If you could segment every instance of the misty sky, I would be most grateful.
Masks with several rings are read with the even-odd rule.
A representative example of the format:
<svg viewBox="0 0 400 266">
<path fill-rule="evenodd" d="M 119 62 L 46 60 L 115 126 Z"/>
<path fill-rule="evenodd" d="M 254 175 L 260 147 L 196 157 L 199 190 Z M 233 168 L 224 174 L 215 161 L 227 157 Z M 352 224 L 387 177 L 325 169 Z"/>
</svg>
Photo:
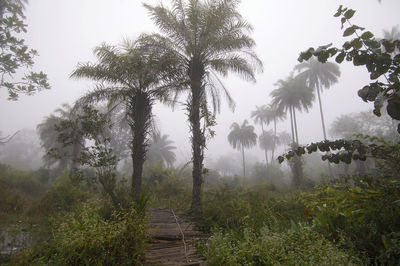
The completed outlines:
<svg viewBox="0 0 400 266">
<path fill-rule="evenodd" d="M 72 103 L 93 86 L 93 82 L 82 80 L 73 80 L 68 77 L 78 62 L 94 61 L 93 48 L 103 42 L 116 45 L 124 38 L 135 38 L 142 32 L 150 33 L 157 31 L 146 11 L 142 6 L 142 1 L 132 0 L 30 0 L 25 11 L 29 32 L 24 36 L 28 44 L 39 52 L 34 69 L 43 71 L 48 74 L 51 90 L 41 92 L 33 96 L 20 96 L 19 100 L 14 102 L 8 101 L 5 90 L 0 91 L 0 130 L 6 135 L 23 128 L 33 128 L 63 103 Z M 257 83 L 248 83 L 233 75 L 224 80 L 236 103 L 235 112 L 231 112 L 225 103 L 222 107 L 221 112 L 217 117 L 216 137 L 208 144 L 207 156 L 215 158 L 227 152 L 234 152 L 227 142 L 227 135 L 232 122 L 241 123 L 245 118 L 252 122 L 249 115 L 256 107 L 270 102 L 269 93 L 276 88 L 274 84 L 277 80 L 286 78 L 297 63 L 299 53 L 311 46 L 316 46 L 332 43 L 338 46 L 345 42 L 340 27 L 340 19 L 332 17 L 340 4 L 358 11 L 350 21 L 366 28 L 380 37 L 383 29 L 389 30 L 399 23 L 400 0 L 382 0 L 381 4 L 376 0 L 354 0 L 350 1 L 320 0 L 275 1 L 263 0 L 242 0 L 240 11 L 245 19 L 254 27 L 253 37 L 257 43 L 256 52 L 264 64 L 264 72 L 257 75 Z M 357 91 L 370 81 L 364 67 L 355 67 L 350 64 L 341 64 L 342 74 L 338 83 L 322 94 L 327 127 L 338 116 L 342 114 L 372 109 L 372 104 L 365 104 L 357 95 Z M 163 134 L 167 134 L 176 142 L 178 158 L 191 157 L 187 119 L 181 106 L 177 106 L 174 111 L 166 107 L 158 105 L 154 109 L 155 119 Z M 302 144 L 323 139 L 317 102 L 314 102 L 311 112 L 298 115 L 299 138 Z M 290 133 L 290 124 L 288 120 L 278 124 L 278 131 L 285 130 Z M 160 1 L 150 0 L 145 3 L 156 4 Z M 260 160 L 264 159 L 262 154 L 258 151 Z M 256 125 L 257 134 L 261 131 Z"/>
</svg>

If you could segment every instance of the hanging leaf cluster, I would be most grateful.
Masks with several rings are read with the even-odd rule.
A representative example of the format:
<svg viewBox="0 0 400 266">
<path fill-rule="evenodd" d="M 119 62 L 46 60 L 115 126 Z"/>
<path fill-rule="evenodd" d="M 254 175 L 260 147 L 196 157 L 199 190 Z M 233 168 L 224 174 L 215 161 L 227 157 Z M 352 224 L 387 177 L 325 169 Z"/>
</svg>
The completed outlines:
<svg viewBox="0 0 400 266">
<path fill-rule="evenodd" d="M 370 142 L 367 144 L 357 139 L 353 140 L 340 139 L 331 141 L 332 140 L 326 140 L 309 144 L 305 146 L 300 146 L 278 157 L 279 164 L 285 160 L 289 160 L 296 155 L 301 156 L 305 154 L 310 154 L 316 152 L 323 152 L 322 160 L 327 160 L 331 163 L 339 164 L 341 162 L 349 164 L 354 160 L 364 161 L 368 158 L 382 159 L 387 160 L 398 160 L 400 153 L 400 146 L 389 144 L 378 138 L 365 136 L 364 138 Z"/>
<path fill-rule="evenodd" d="M 350 20 L 355 13 L 355 10 L 344 8 L 341 5 L 334 16 L 341 18 L 342 30 L 345 25 L 349 25 L 343 32 L 343 37 L 352 37 L 352 39 L 344 43 L 341 48 L 334 47 L 330 44 L 318 47 L 317 49 L 311 48 L 301 53 L 298 59 L 301 62 L 315 56 L 320 62 L 325 63 L 330 58 L 334 57 L 336 62 L 340 64 L 345 60 L 351 62 L 356 66 L 365 66 L 370 75 L 370 79 L 373 81 L 359 90 L 358 95 L 366 102 L 374 102 L 374 115 L 381 116 L 381 108 L 386 104 L 387 112 L 392 119 L 400 120 L 400 44 L 400 40 L 376 39 L 374 34 L 357 25 L 351 24 Z M 400 124 L 397 129 L 400 134 Z"/>
</svg>

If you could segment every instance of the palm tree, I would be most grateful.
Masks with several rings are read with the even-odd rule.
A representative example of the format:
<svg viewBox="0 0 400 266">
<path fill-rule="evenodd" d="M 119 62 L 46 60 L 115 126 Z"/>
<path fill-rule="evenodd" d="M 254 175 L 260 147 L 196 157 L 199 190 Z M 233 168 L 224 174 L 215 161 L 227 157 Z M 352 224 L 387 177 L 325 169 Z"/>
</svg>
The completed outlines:
<svg viewBox="0 0 400 266">
<path fill-rule="evenodd" d="M 255 124 L 259 124 L 262 127 L 262 132 L 266 131 L 264 129 L 264 124 L 267 124 L 267 106 L 263 105 L 264 106 L 256 106 L 256 110 L 252 111 L 251 114 L 251 118 L 253 118 Z"/>
<path fill-rule="evenodd" d="M 324 88 L 327 89 L 333 84 L 338 82 L 338 78 L 341 74 L 339 68 L 337 64 L 328 62 L 322 63 L 311 57 L 307 62 L 304 62 L 295 66 L 295 70 L 304 71 L 299 74 L 303 76 L 307 79 L 308 85 L 311 88 L 317 91 L 317 94 L 319 103 L 321 120 L 323 130 L 323 134 L 325 141 L 327 138 L 326 129 L 324 119 L 321 97 L 320 93 L 321 93 Z"/>
<path fill-rule="evenodd" d="M 268 126 L 272 121 L 274 124 L 274 136 L 273 140 L 275 141 L 279 141 L 279 139 L 277 135 L 277 132 L 276 125 L 279 120 L 283 120 L 286 119 L 286 114 L 283 109 L 284 108 L 280 108 L 276 105 L 270 104 L 266 107 L 265 119 Z M 271 161 L 272 164 L 274 158 L 275 148 L 278 143 L 275 143 L 272 148 Z"/>
<path fill-rule="evenodd" d="M 269 130 L 262 133 L 259 137 L 259 147 L 265 151 L 266 160 L 266 164 L 268 167 L 268 150 L 269 150 L 273 151 L 279 142 L 278 138 L 275 135 L 273 131 Z M 272 164 L 273 156 L 273 152 L 271 155 L 271 162 Z"/>
<path fill-rule="evenodd" d="M 147 160 L 152 163 L 156 163 L 158 161 L 162 161 L 166 163 L 168 167 L 172 167 L 172 166 L 176 159 L 176 155 L 175 154 L 172 150 L 176 149 L 177 148 L 171 144 L 175 143 L 173 141 L 168 139 L 170 137 L 169 136 L 165 134 L 163 135 L 162 136 L 160 132 L 153 132 L 152 137 L 147 155 Z"/>
<path fill-rule="evenodd" d="M 279 86 L 279 88 L 272 91 L 271 95 L 273 99 L 272 104 L 277 106 L 277 108 L 281 109 L 286 112 L 289 111 L 291 123 L 292 139 L 293 143 L 299 143 L 298 136 L 296 116 L 296 109 L 300 110 L 304 110 L 308 111 L 311 106 L 315 96 L 314 95 L 312 90 L 307 86 L 305 78 L 301 76 L 293 77 L 293 73 L 285 80 L 280 80 L 275 84 Z"/>
<path fill-rule="evenodd" d="M 244 121 L 241 126 L 235 122 L 230 127 L 231 131 L 228 136 L 228 140 L 231 145 L 232 145 L 234 149 L 237 149 L 242 151 L 243 168 L 243 175 L 245 178 L 245 163 L 244 150 L 245 148 L 249 148 L 255 146 L 257 142 L 257 136 L 255 132 L 254 134 L 254 127 L 250 125 L 247 125 L 249 121 L 245 120 Z"/>
<path fill-rule="evenodd" d="M 245 22 L 237 10 L 239 0 L 219 0 L 213 1 L 191 0 L 171 0 L 172 4 L 170 9 L 161 4 L 157 6 L 144 5 L 163 34 L 154 36 L 158 41 L 153 45 L 161 47 L 170 47 L 181 61 L 188 84 L 189 97 L 187 103 L 187 109 L 192 137 L 193 169 L 192 173 L 193 181 L 192 201 L 191 210 L 196 214 L 200 214 L 202 209 L 201 200 L 201 194 L 204 151 L 206 144 L 205 130 L 201 128 L 202 122 L 207 125 L 210 121 L 209 102 L 211 102 L 215 113 L 219 112 L 220 98 L 220 88 L 225 95 L 229 103 L 233 108 L 233 102 L 229 94 L 216 74 L 217 73 L 225 77 L 231 71 L 250 81 L 255 81 L 255 70 L 263 65 L 252 49 L 256 44 L 249 34 L 252 30 L 252 26 Z"/>
<path fill-rule="evenodd" d="M 132 183 L 132 192 L 137 198 L 141 191 L 143 165 L 147 149 L 147 142 L 152 120 L 152 106 L 156 100 L 164 101 L 168 100 L 173 86 L 172 81 L 176 78 L 174 72 L 176 62 L 176 58 L 167 52 L 163 52 L 159 50 L 155 51 L 144 45 L 144 41 L 148 36 L 142 36 L 135 41 L 126 41 L 119 47 L 112 46 L 105 44 L 95 48 L 94 52 L 98 60 L 98 63 L 80 63 L 71 76 L 77 78 L 88 78 L 98 82 L 96 89 L 81 98 L 77 103 L 78 106 L 90 104 L 103 101 L 108 101 L 111 106 L 120 105 L 124 107 L 126 116 L 130 127 L 132 136 L 130 148 L 133 166 Z"/>
<path fill-rule="evenodd" d="M 275 105 L 270 104 L 268 105 L 264 105 L 260 107 L 256 106 L 256 110 L 251 112 L 251 116 L 256 124 L 260 124 L 262 129 L 262 133 L 263 133 L 265 132 L 263 124 L 269 125 L 272 121 L 274 124 L 274 136 L 271 140 L 277 141 L 278 139 L 277 135 L 276 126 L 278 120 L 282 120 L 286 118 L 286 114 L 283 110 L 282 108 L 279 108 Z M 277 143 L 276 144 L 272 146 L 271 162 L 273 161 L 274 153 L 275 148 Z M 267 155 L 267 151 L 264 149 L 265 150 L 266 164 L 268 164 Z"/>
</svg>

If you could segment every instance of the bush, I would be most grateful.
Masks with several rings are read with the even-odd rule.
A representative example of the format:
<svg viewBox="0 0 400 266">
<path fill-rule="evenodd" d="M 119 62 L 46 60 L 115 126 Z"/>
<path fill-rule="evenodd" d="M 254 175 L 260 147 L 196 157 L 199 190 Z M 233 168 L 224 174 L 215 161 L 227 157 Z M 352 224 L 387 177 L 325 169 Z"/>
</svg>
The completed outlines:
<svg viewBox="0 0 400 266">
<path fill-rule="evenodd" d="M 200 224 L 200 228 L 205 231 L 209 231 L 214 227 L 231 230 L 235 230 L 239 232 L 248 227 L 258 230 L 267 224 L 271 225 L 273 224 L 280 228 L 285 228 L 289 225 L 291 220 L 295 220 L 299 221 L 306 220 L 304 213 L 304 206 L 301 202 L 297 200 L 298 195 L 290 190 L 286 190 L 268 182 L 263 182 L 252 185 L 232 187 L 228 185 L 221 186 L 205 192 L 204 195 L 204 201 L 203 220 Z"/>
<path fill-rule="evenodd" d="M 320 232 L 324 234 L 327 238 L 337 242 L 341 241 L 346 248 L 351 248 L 366 256 L 368 263 L 381 263 L 385 264 L 391 261 L 400 261 L 399 243 L 400 225 L 400 181 L 381 180 L 369 181 L 364 179 L 359 181 L 354 186 L 346 184 L 324 185 L 318 186 L 315 192 L 302 194 L 302 199 L 313 220 L 314 227 Z"/>
<path fill-rule="evenodd" d="M 143 264 L 145 247 L 148 240 L 147 231 L 145 220 L 146 216 L 144 212 L 139 212 L 132 208 L 123 212 L 114 212 L 110 220 L 106 220 L 99 214 L 99 203 L 85 203 L 79 208 L 72 212 L 67 214 L 59 219 L 60 223 L 58 223 L 54 232 L 54 240 L 50 242 L 46 242 L 14 258 L 19 264 L 24 265 L 36 264 L 43 265 L 131 265 Z"/>
<path fill-rule="evenodd" d="M 236 234 L 218 232 L 214 233 L 207 243 L 203 250 L 203 254 L 206 258 L 209 265 L 353 265 L 359 262 L 357 258 L 340 250 L 309 227 L 299 226 L 296 226 L 284 232 L 278 232 L 272 231 L 267 227 L 263 227 L 258 234 L 246 229 L 243 237 L 238 238 Z"/>
<path fill-rule="evenodd" d="M 67 172 L 64 172 L 60 178 L 45 194 L 39 203 L 37 209 L 42 213 L 52 213 L 60 211 L 70 211 L 75 206 L 83 201 L 88 198 L 88 194 L 80 189 L 77 185 L 72 183 Z"/>
</svg>

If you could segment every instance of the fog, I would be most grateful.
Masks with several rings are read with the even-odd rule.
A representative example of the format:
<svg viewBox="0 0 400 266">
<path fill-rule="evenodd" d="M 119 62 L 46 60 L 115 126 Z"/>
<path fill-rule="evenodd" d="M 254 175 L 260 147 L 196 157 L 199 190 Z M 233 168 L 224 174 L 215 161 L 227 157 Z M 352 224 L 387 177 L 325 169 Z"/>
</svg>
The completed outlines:
<svg viewBox="0 0 400 266">
<path fill-rule="evenodd" d="M 64 103 L 72 104 L 95 84 L 89 81 L 69 79 L 69 75 L 79 62 L 94 61 L 93 48 L 104 42 L 117 45 L 125 38 L 134 39 L 144 32 L 149 33 L 158 31 L 139 0 L 93 0 L 77 1 L 31 0 L 27 6 L 25 12 L 28 31 L 24 37 L 28 45 L 38 51 L 39 55 L 35 60 L 34 70 L 43 70 L 48 76 L 52 90 L 38 92 L 33 96 L 20 95 L 19 101 L 7 101 L 7 94 L 5 90 L 0 91 L 0 130 L 4 136 L 24 128 L 33 129 L 47 116 Z M 270 103 L 270 94 L 277 80 L 286 78 L 298 62 L 299 53 L 311 47 L 332 43 L 338 47 L 345 41 L 340 28 L 340 20 L 332 16 L 340 4 L 356 10 L 352 22 L 369 30 L 379 37 L 384 29 L 388 30 L 399 24 L 400 0 L 383 0 L 380 4 L 377 0 L 327 1 L 314 0 L 288 1 L 243 0 L 240 6 L 240 11 L 243 16 L 254 28 L 252 36 L 257 44 L 256 51 L 264 66 L 264 71 L 256 76 L 257 83 L 249 83 L 231 73 L 224 81 L 237 105 L 233 113 L 223 101 L 220 113 L 217 117 L 216 136 L 208 143 L 206 157 L 216 159 L 225 153 L 239 153 L 231 148 L 227 140 L 230 125 L 234 122 L 242 123 L 245 118 L 254 125 L 250 115 L 255 107 Z M 364 103 L 357 95 L 357 91 L 370 81 L 364 67 L 355 67 L 350 63 L 343 63 L 340 67 L 342 73 L 338 83 L 323 92 L 322 97 L 327 128 L 336 117 L 344 114 L 372 109 L 372 104 Z M 177 105 L 174 109 L 157 104 L 154 108 L 155 121 L 163 134 L 168 134 L 175 143 L 178 161 L 184 161 L 191 157 L 191 150 L 187 118 L 182 106 Z M 309 113 L 298 114 L 299 142 L 304 144 L 323 139 L 318 105 L 315 100 L 313 106 Z M 278 131 L 290 131 L 290 122 L 287 120 L 278 124 Z M 254 153 L 261 162 L 264 157 L 260 149 L 256 147 L 246 153 Z M 145 3 L 156 4 L 160 1 L 150 0 Z M 257 134 L 261 132 L 260 126 L 255 125 Z"/>
</svg>

